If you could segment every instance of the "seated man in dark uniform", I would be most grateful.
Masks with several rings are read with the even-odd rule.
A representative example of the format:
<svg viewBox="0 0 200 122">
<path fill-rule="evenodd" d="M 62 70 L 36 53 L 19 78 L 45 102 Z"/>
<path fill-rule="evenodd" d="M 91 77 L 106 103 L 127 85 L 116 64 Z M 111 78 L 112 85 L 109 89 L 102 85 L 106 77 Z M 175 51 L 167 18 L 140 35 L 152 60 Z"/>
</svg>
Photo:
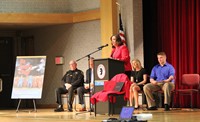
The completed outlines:
<svg viewBox="0 0 200 122">
<path fill-rule="evenodd" d="M 62 98 L 61 100 L 61 95 L 64 94 L 68 93 L 68 111 L 71 112 L 72 112 L 72 107 L 74 91 L 78 89 L 79 87 L 83 87 L 84 83 L 84 76 L 82 71 L 78 69 L 77 68 L 77 63 L 73 60 L 69 62 L 70 68 L 70 70 L 66 72 L 66 73 L 63 77 L 62 79 L 63 87 L 60 87 L 56 89 L 56 95 L 58 106 L 58 107 L 53 111 L 58 112 L 64 111 L 63 107 Z"/>
</svg>

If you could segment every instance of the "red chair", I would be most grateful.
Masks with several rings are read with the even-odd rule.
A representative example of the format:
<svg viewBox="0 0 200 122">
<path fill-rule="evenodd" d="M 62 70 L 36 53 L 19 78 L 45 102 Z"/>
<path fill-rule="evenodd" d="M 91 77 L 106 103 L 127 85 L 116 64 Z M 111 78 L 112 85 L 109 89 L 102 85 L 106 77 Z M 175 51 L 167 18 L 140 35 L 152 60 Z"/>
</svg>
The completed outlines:
<svg viewBox="0 0 200 122">
<path fill-rule="evenodd" d="M 196 94 L 196 98 L 198 99 L 198 96 L 200 88 L 200 78 L 199 74 L 184 74 L 182 75 L 181 86 L 185 87 L 183 88 L 185 89 L 179 89 L 175 90 L 175 93 L 178 93 L 179 96 L 183 96 L 187 95 L 188 96 L 189 94 L 190 98 L 190 105 L 192 109 L 193 107 L 193 103 L 194 99 L 193 101 L 194 96 L 192 95 Z M 180 99 L 179 101 L 179 106 L 180 104 Z"/>
</svg>

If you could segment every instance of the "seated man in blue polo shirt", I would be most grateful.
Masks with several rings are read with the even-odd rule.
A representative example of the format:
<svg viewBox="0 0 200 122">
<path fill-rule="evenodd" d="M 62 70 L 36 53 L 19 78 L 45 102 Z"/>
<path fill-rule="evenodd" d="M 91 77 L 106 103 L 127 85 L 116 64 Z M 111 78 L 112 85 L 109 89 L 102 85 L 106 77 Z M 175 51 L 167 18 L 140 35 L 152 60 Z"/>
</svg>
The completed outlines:
<svg viewBox="0 0 200 122">
<path fill-rule="evenodd" d="M 155 100 L 152 93 L 161 90 L 163 90 L 164 94 L 164 99 L 165 111 L 169 111 L 170 110 L 169 107 L 171 99 L 171 92 L 175 87 L 174 79 L 175 75 L 175 70 L 173 66 L 166 61 L 167 58 L 165 52 L 159 52 L 157 55 L 157 57 L 159 64 L 155 65 L 152 70 L 151 72 L 150 79 L 150 83 L 146 84 L 143 89 L 146 96 L 148 107 L 147 109 L 150 110 L 157 110 L 157 109 L 156 105 Z"/>
</svg>

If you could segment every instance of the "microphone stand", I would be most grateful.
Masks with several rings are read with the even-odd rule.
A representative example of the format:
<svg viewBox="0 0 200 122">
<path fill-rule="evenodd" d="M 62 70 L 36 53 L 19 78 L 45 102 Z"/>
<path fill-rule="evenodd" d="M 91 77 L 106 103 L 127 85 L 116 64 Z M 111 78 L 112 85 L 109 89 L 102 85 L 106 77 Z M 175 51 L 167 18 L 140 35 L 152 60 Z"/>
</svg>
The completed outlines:
<svg viewBox="0 0 200 122">
<path fill-rule="evenodd" d="M 75 61 L 77 62 L 84 58 L 88 57 L 89 60 L 90 56 L 91 55 L 101 50 L 102 50 L 103 46 L 102 48 L 98 48 L 98 49 L 88 54 L 87 55 L 80 58 Z"/>
<path fill-rule="evenodd" d="M 91 94 L 91 85 L 90 87 L 91 79 L 91 72 L 90 63 L 90 59 L 91 55 L 101 50 L 102 50 L 103 47 L 99 47 L 98 49 L 80 58 L 75 61 L 77 62 L 87 57 L 88 57 L 88 62 L 89 76 L 89 80 L 88 78 L 89 84 L 89 98 L 90 112 L 90 116 L 91 114 L 91 100 L 90 102 Z M 93 82 L 94 84 L 94 81 Z"/>
</svg>

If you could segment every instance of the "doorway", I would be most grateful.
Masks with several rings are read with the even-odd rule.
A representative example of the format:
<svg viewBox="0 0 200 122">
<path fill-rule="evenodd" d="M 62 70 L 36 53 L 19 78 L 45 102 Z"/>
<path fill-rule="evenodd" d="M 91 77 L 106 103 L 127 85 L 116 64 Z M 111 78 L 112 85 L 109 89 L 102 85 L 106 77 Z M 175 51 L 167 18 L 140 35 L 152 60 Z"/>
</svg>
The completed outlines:
<svg viewBox="0 0 200 122">
<path fill-rule="evenodd" d="M 14 60 L 13 59 L 13 38 L 11 37 L 0 37 L 0 78 L 1 78 L 3 82 L 2 83 L 2 92 L 0 92 L 0 108 L 11 108 L 9 107 L 13 106 L 13 102 L 11 100 L 11 94 L 13 79 L 12 80 L 14 71 L 13 68 L 14 67 L 13 64 Z"/>
<path fill-rule="evenodd" d="M 16 106 L 18 102 L 17 100 L 12 100 L 11 97 L 13 82 L 15 67 L 16 56 L 34 56 L 34 38 L 33 36 L 29 36 L 27 37 L 21 37 L 16 39 L 15 37 L 0 37 L 0 78 L 1 78 L 3 82 L 2 85 L 2 89 L 3 89 L 0 93 L 0 109 L 16 108 Z M 24 103 L 27 104 L 29 103 Z"/>
</svg>

